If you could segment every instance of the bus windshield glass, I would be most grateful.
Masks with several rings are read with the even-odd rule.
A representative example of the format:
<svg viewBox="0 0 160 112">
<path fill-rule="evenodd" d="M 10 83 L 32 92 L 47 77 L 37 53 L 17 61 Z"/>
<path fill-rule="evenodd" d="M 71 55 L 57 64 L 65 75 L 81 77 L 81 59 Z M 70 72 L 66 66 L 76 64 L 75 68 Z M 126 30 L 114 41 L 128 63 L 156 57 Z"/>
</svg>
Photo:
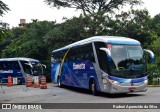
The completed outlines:
<svg viewBox="0 0 160 112">
<path fill-rule="evenodd" d="M 38 75 L 42 75 L 43 69 L 41 63 L 37 62 L 31 62 L 32 66 L 33 75 L 37 76 Z"/>
<path fill-rule="evenodd" d="M 138 78 L 142 77 L 146 75 L 146 64 L 144 56 L 143 51 L 140 45 L 111 45 L 110 49 L 111 51 L 112 60 L 109 65 L 110 67 L 110 72 L 112 76 L 123 78 Z"/>
</svg>

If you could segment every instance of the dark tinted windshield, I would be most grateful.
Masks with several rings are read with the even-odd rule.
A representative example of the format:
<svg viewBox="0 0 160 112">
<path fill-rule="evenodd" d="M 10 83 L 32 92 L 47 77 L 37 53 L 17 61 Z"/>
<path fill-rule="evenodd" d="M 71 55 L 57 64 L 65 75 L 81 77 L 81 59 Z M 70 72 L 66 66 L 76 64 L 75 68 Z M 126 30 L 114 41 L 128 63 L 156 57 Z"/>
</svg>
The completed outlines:
<svg viewBox="0 0 160 112">
<path fill-rule="evenodd" d="M 42 71 L 43 72 L 41 64 L 38 62 L 33 62 L 31 63 L 33 67 L 32 69 L 33 71 L 33 75 L 42 75 Z"/>
<path fill-rule="evenodd" d="M 136 78 L 141 77 L 146 75 L 146 64 L 144 58 L 143 51 L 141 47 L 141 46 L 122 45 L 111 45 L 111 49 L 112 61 L 110 63 L 110 69 L 111 75 L 118 77 L 125 78 Z"/>
<path fill-rule="evenodd" d="M 32 74 L 31 66 L 30 66 L 28 61 L 20 61 L 22 65 L 24 72 L 28 74 Z"/>
<path fill-rule="evenodd" d="M 22 65 L 24 72 L 28 74 L 35 75 L 35 76 L 42 75 L 42 70 L 43 72 L 41 64 L 38 62 L 32 62 L 24 61 L 20 61 Z"/>
</svg>

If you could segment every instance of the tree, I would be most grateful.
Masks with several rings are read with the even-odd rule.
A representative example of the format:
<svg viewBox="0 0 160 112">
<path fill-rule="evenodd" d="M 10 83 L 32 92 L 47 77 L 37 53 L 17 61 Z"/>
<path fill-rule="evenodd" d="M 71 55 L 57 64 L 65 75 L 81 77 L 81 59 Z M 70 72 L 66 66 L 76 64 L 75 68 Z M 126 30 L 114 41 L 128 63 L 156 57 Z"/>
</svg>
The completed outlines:
<svg viewBox="0 0 160 112">
<path fill-rule="evenodd" d="M 52 29 L 54 25 L 53 26 L 52 22 L 43 21 L 41 22 L 35 22 L 24 25 L 23 27 L 17 28 L 12 29 L 12 42 L 3 50 L 2 51 L 2 56 L 0 57 L 28 57 L 35 58 L 41 60 L 45 60 L 48 52 L 47 49 L 47 45 L 46 47 L 43 40 L 43 36 L 46 35 L 47 32 Z"/>
<path fill-rule="evenodd" d="M 160 69 L 159 71 L 160 65 L 160 38 L 158 38 L 158 39 L 154 41 L 152 45 L 150 47 L 154 53 L 155 55 L 155 61 L 156 62 L 149 64 L 148 69 L 149 73 L 148 71 L 149 75 L 149 80 L 150 78 L 149 83 L 152 84 L 159 84 L 155 81 L 154 83 L 153 78 L 155 78 L 160 77 Z"/>
<path fill-rule="evenodd" d="M 158 14 L 154 16 L 152 20 L 152 23 L 150 25 L 151 29 L 153 29 L 158 35 L 160 38 L 160 14 Z"/>
<path fill-rule="evenodd" d="M 57 49 L 66 45 L 82 39 L 86 37 L 90 37 L 88 36 L 87 35 L 87 31 L 86 33 L 85 28 L 86 24 L 87 24 L 82 16 L 78 17 L 80 18 L 74 17 L 71 19 L 67 20 L 63 23 L 59 24 L 55 24 L 57 25 L 47 33 L 44 38 L 45 43 L 48 47 L 49 48 L 49 52 L 50 52 L 54 49 Z"/>
<path fill-rule="evenodd" d="M 7 31 L 9 30 L 6 30 L 8 25 L 8 23 L 2 22 L 0 19 L 0 41 L 7 35 Z M 0 16 L 3 16 L 5 13 L 6 12 L 10 10 L 7 5 L 0 0 Z"/>
<path fill-rule="evenodd" d="M 50 6 L 58 8 L 58 9 L 62 7 L 73 8 L 77 9 L 78 10 L 82 10 L 83 14 L 86 16 L 88 14 L 92 14 L 96 12 L 105 12 L 103 13 L 110 12 L 114 12 L 115 9 L 119 9 L 124 7 L 122 6 L 129 5 L 131 6 L 138 5 L 142 4 L 142 1 L 140 0 L 45 0 L 45 4 L 46 2 L 48 6 L 49 4 Z"/>
<path fill-rule="evenodd" d="M 152 20 L 150 16 L 148 11 L 146 10 L 131 10 L 127 12 L 121 12 L 121 14 L 118 14 L 112 17 L 108 18 L 108 20 L 104 23 L 105 29 L 104 31 L 108 34 L 106 35 L 112 35 L 123 36 L 131 38 L 138 40 L 142 43 L 143 47 L 147 47 L 149 45 L 156 39 L 157 39 L 157 35 L 155 34 L 154 30 L 150 29 L 151 20 Z"/>
<path fill-rule="evenodd" d="M 0 0 L 0 16 L 2 16 L 6 13 L 3 12 L 8 12 L 10 10 L 7 5 Z"/>
</svg>

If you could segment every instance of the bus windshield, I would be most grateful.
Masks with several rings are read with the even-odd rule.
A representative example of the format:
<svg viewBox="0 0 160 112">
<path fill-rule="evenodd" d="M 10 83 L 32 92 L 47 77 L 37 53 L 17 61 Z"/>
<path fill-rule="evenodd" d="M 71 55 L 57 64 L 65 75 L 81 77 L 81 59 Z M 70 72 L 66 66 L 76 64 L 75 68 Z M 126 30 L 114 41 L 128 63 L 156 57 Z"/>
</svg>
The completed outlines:
<svg viewBox="0 0 160 112">
<path fill-rule="evenodd" d="M 144 56 L 143 51 L 140 45 L 111 45 L 110 51 L 111 49 L 112 62 L 111 60 L 109 65 L 110 67 L 110 72 L 112 76 L 123 78 L 138 78 L 142 77 L 146 75 L 146 64 Z"/>
<path fill-rule="evenodd" d="M 35 76 L 42 75 L 43 69 L 40 62 L 34 61 L 30 62 L 26 61 L 21 61 L 21 63 L 23 67 L 23 69 L 25 73 L 35 75 Z"/>
<path fill-rule="evenodd" d="M 37 76 L 38 75 L 42 75 L 43 73 L 43 69 L 41 63 L 37 62 L 31 62 L 32 66 L 33 75 Z"/>
</svg>

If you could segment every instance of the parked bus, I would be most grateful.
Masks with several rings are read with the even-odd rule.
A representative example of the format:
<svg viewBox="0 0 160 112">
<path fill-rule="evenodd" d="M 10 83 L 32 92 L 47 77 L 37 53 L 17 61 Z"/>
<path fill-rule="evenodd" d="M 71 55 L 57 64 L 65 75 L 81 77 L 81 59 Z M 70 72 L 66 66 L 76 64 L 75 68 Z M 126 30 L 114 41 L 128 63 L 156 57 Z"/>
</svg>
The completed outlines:
<svg viewBox="0 0 160 112">
<path fill-rule="evenodd" d="M 39 60 L 37 60 L 29 58 L 3 58 L 5 59 L 0 59 L 0 82 L 3 83 L 7 83 L 8 81 L 8 76 L 10 76 L 14 78 L 17 78 L 18 80 L 18 84 L 22 84 L 25 83 L 25 80 L 27 76 L 32 76 L 32 80 L 33 78 L 33 76 L 39 76 L 39 79 L 43 74 L 43 68 L 45 68 L 45 65 L 41 64 Z"/>
<path fill-rule="evenodd" d="M 58 86 L 66 85 L 71 86 L 88 89 L 92 91 L 94 95 L 97 95 L 97 92 L 116 93 L 142 92 L 147 90 L 148 81 L 147 66 L 145 56 L 145 52 L 149 53 L 153 62 L 154 60 L 154 55 L 152 51 L 144 49 L 142 49 L 140 42 L 136 40 L 124 37 L 108 36 L 96 36 L 86 39 L 82 40 L 66 46 L 62 48 L 52 51 L 51 66 L 51 77 L 53 83 L 58 83 Z"/>
</svg>

